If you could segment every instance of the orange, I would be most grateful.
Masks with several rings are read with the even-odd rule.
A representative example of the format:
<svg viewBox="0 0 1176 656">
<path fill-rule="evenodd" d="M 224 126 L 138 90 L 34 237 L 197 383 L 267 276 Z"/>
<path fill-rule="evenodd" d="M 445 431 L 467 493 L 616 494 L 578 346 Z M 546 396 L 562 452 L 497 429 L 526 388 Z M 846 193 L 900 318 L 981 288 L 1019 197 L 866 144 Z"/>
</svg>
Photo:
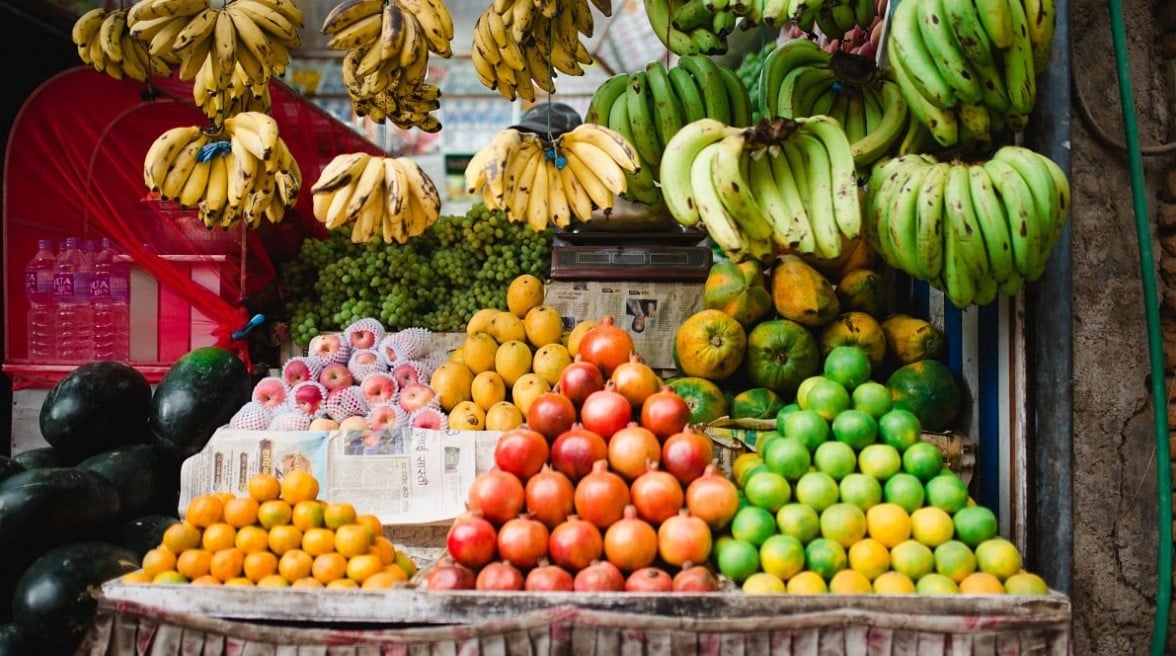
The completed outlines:
<svg viewBox="0 0 1176 656">
<path fill-rule="evenodd" d="M 235 540 L 237 529 L 226 523 L 222 522 L 216 522 L 205 528 L 202 538 L 201 544 L 203 548 L 213 552 L 233 547 L 235 544 Z"/>
<path fill-rule="evenodd" d="M 272 574 L 261 577 L 256 583 L 257 587 L 289 587 L 290 583 L 279 574 Z"/>
<path fill-rule="evenodd" d="M 205 549 L 188 549 L 180 554 L 177 558 L 175 567 L 178 572 L 183 575 L 189 580 L 192 581 L 209 574 L 212 554 L 213 553 Z"/>
<path fill-rule="evenodd" d="M 888 548 L 892 547 L 911 537 L 911 520 L 906 510 L 901 506 L 895 503 L 885 502 L 870 507 L 866 512 L 867 534 Z"/>
<path fill-rule="evenodd" d="M 217 586 L 222 585 L 222 582 L 209 574 L 197 578 L 190 581 L 191 585 L 199 586 L 204 585 L 210 585 Z"/>
<path fill-rule="evenodd" d="M 384 566 L 377 554 L 362 554 L 349 558 L 346 568 L 346 576 L 361 583 L 370 576 L 382 570 Z"/>
<path fill-rule="evenodd" d="M 394 563 L 404 571 L 409 578 L 411 578 L 417 574 L 417 567 L 415 561 L 406 553 L 397 549 Z"/>
<path fill-rule="evenodd" d="M 223 509 L 224 521 L 235 529 L 254 524 L 257 520 L 259 502 L 251 497 L 236 497 L 226 502 Z"/>
<path fill-rule="evenodd" d="M 364 589 L 388 589 L 394 587 L 396 583 L 407 581 L 407 575 L 402 569 L 395 565 L 389 565 L 363 580 L 361 587 Z"/>
<path fill-rule="evenodd" d="M 189 582 L 183 575 L 173 570 L 161 572 L 152 579 L 152 584 L 185 584 Z"/>
<path fill-rule="evenodd" d="M 119 579 L 122 584 L 140 584 L 151 583 L 152 578 L 146 574 L 144 570 L 140 569 L 123 575 Z"/>
<path fill-rule="evenodd" d="M 999 537 L 986 540 L 975 547 L 974 552 L 979 569 L 994 576 L 1001 582 L 1022 570 L 1022 559 L 1018 549 L 1013 543 L 1006 539 Z"/>
<path fill-rule="evenodd" d="M 302 542 L 303 532 L 293 525 L 281 525 L 273 527 L 269 532 L 267 543 L 270 551 L 279 556 L 292 549 L 296 549 L 300 547 Z"/>
<path fill-rule="evenodd" d="M 837 571 L 828 583 L 828 589 L 830 593 L 837 594 L 866 594 L 872 592 L 872 587 L 869 579 L 860 572 L 850 569 Z"/>
<path fill-rule="evenodd" d="M 933 572 L 935 563 L 932 550 L 926 545 L 913 539 L 909 539 L 894 546 L 891 550 L 891 569 L 901 572 L 916 581 L 926 574 Z"/>
<path fill-rule="evenodd" d="M 958 585 L 951 578 L 933 571 L 916 580 L 916 594 L 958 594 L 960 591 Z"/>
<path fill-rule="evenodd" d="M 161 547 L 157 547 L 149 550 L 144 555 L 141 563 L 144 574 L 152 579 L 162 572 L 170 571 L 175 569 L 177 561 L 177 556 L 169 550 Z"/>
<path fill-rule="evenodd" d="M 303 534 L 302 545 L 302 549 L 312 556 L 318 556 L 324 554 L 333 552 L 335 548 L 335 532 L 327 528 L 323 527 L 310 529 Z"/>
<path fill-rule="evenodd" d="M 254 587 L 254 582 L 243 576 L 237 576 L 223 582 L 223 585 L 227 586 Z"/>
<path fill-rule="evenodd" d="M 355 507 L 352 504 L 344 502 L 332 502 L 325 505 L 323 512 L 324 525 L 329 528 L 336 529 L 343 525 L 356 522 L 357 514 Z"/>
<path fill-rule="evenodd" d="M 936 572 L 949 577 L 958 584 L 977 569 L 977 560 L 971 549 L 965 544 L 957 540 L 949 540 L 936 547 L 933 552 L 935 563 Z"/>
<path fill-rule="evenodd" d="M 274 475 L 270 473 L 258 473 L 251 477 L 248 483 L 248 492 L 250 497 L 261 503 L 279 498 L 281 493 L 281 484 L 279 479 Z"/>
<path fill-rule="evenodd" d="M 241 576 L 245 554 L 242 550 L 235 548 L 215 552 L 212 556 L 210 564 L 210 572 L 213 577 L 227 584 L 230 580 Z"/>
<path fill-rule="evenodd" d="M 198 528 L 188 522 L 180 522 L 169 526 L 164 530 L 161 540 L 161 546 L 167 549 L 174 554 L 182 553 L 186 549 L 196 548 L 200 545 L 202 534 Z"/>
<path fill-rule="evenodd" d="M 291 523 L 300 530 L 304 532 L 312 528 L 325 526 L 325 508 L 323 502 L 316 500 L 305 500 L 297 503 L 292 507 Z"/>
<path fill-rule="evenodd" d="M 185 519 L 194 526 L 198 528 L 203 528 L 222 520 L 224 503 L 220 497 L 214 494 L 203 494 L 195 497 L 189 502 L 185 514 Z"/>
<path fill-rule="evenodd" d="M 227 491 L 222 491 L 212 492 L 211 494 L 217 497 L 222 501 L 222 505 L 237 497 L 233 492 L 225 490 Z"/>
<path fill-rule="evenodd" d="M 1007 594 L 1016 595 L 1049 595 L 1050 591 L 1044 579 L 1038 575 L 1028 572 L 1022 571 L 1007 578 L 1004 582 L 1004 589 Z"/>
<path fill-rule="evenodd" d="M 870 580 L 874 580 L 890 569 L 890 556 L 888 548 L 875 538 L 865 538 L 851 545 L 847 552 L 848 564 L 851 569 L 860 572 Z"/>
<path fill-rule="evenodd" d="M 902 573 L 894 571 L 887 571 L 877 577 L 873 582 L 873 589 L 876 594 L 911 594 L 916 592 L 916 588 L 915 584 L 909 577 Z"/>
<path fill-rule="evenodd" d="M 233 545 L 244 553 L 250 553 L 268 549 L 268 532 L 263 528 L 259 526 L 247 526 L 241 528 L 237 533 Z"/>
<path fill-rule="evenodd" d="M 319 492 L 319 482 L 312 474 L 304 470 L 294 469 L 285 474 L 281 480 L 281 499 L 292 505 L 304 500 L 314 500 Z"/>
<path fill-rule="evenodd" d="M 374 538 L 369 527 L 358 523 L 354 523 L 341 526 L 335 531 L 335 551 L 348 558 L 367 553 Z"/>
<path fill-rule="evenodd" d="M 337 579 L 341 579 L 346 575 L 347 562 L 347 558 L 338 552 L 328 552 L 315 557 L 312 566 L 312 576 L 316 579 L 325 584 L 329 584 Z"/>
<path fill-rule="evenodd" d="M 243 562 L 243 572 L 245 576 L 256 583 L 264 577 L 273 574 L 277 573 L 278 558 L 274 553 L 267 551 L 260 551 L 251 553 L 245 555 Z"/>
<path fill-rule="evenodd" d="M 299 580 L 310 576 L 314 558 L 306 552 L 300 549 L 290 549 L 281 555 L 278 562 L 278 573 L 290 582 L 295 583 Z"/>
<path fill-rule="evenodd" d="M 787 580 L 786 587 L 787 594 L 822 594 L 828 592 L 828 588 L 824 578 L 815 572 L 810 570 L 806 570 L 796 574 Z"/>
<path fill-rule="evenodd" d="M 761 571 L 750 574 L 742 583 L 741 590 L 747 594 L 778 594 L 785 593 L 787 590 L 784 580 L 773 574 Z"/>
<path fill-rule="evenodd" d="M 846 549 L 866 536 L 867 526 L 866 514 L 857 506 L 849 503 L 838 502 L 829 506 L 820 513 L 820 527 L 822 537 L 833 540 Z"/>
<path fill-rule="evenodd" d="M 289 523 L 291 521 L 293 513 L 291 504 L 285 500 L 278 499 L 266 501 L 261 503 L 258 511 L 258 523 L 263 527 L 268 529 L 278 525 Z"/>
<path fill-rule="evenodd" d="M 999 578 L 993 575 L 983 571 L 976 571 L 964 578 L 958 585 L 960 594 L 1005 594 L 1004 587 Z"/>
<path fill-rule="evenodd" d="M 911 534 L 914 539 L 932 548 L 936 547 L 953 538 L 955 529 L 951 516 L 942 509 L 932 506 L 925 506 L 916 510 L 910 515 L 911 525 Z"/>
<path fill-rule="evenodd" d="M 291 587 L 298 588 L 320 588 L 324 587 L 323 583 L 310 576 L 308 576 L 296 580 L 291 583 Z"/>
<path fill-rule="evenodd" d="M 356 589 L 360 588 L 360 584 L 351 579 L 345 578 L 337 578 L 327 583 L 325 587 L 331 589 Z"/>
<path fill-rule="evenodd" d="M 373 514 L 368 513 L 366 514 L 361 514 L 356 517 L 354 522 L 367 527 L 371 531 L 373 538 L 383 535 L 383 525 L 379 518 Z"/>
<path fill-rule="evenodd" d="M 370 553 L 376 554 L 384 565 L 395 564 L 396 554 L 396 550 L 393 542 L 383 535 L 379 535 L 374 540 L 370 549 Z"/>
</svg>

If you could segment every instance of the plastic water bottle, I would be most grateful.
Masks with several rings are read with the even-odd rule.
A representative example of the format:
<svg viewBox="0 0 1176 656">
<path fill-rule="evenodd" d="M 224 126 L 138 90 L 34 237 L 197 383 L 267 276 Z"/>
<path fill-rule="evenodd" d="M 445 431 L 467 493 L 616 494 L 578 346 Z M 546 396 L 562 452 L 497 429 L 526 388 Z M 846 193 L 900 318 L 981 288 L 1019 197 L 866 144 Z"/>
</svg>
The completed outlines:
<svg viewBox="0 0 1176 656">
<path fill-rule="evenodd" d="M 25 273 L 26 297 L 29 303 L 26 328 L 28 344 L 28 358 L 48 363 L 55 355 L 54 337 L 55 333 L 56 309 L 54 298 L 55 255 L 51 239 L 39 239 L 38 250 L 26 264 Z"/>
<path fill-rule="evenodd" d="M 91 308 L 93 315 L 94 359 L 105 361 L 125 361 L 129 359 L 129 264 L 119 259 L 119 253 L 110 239 L 104 237 L 94 258 L 89 290 Z"/>
<path fill-rule="evenodd" d="M 57 259 L 54 277 L 54 295 L 57 305 L 57 360 L 69 362 L 86 362 L 93 359 L 93 342 L 92 315 L 89 299 L 89 286 L 90 270 L 77 237 L 71 237 L 66 240 L 65 248 Z"/>
</svg>

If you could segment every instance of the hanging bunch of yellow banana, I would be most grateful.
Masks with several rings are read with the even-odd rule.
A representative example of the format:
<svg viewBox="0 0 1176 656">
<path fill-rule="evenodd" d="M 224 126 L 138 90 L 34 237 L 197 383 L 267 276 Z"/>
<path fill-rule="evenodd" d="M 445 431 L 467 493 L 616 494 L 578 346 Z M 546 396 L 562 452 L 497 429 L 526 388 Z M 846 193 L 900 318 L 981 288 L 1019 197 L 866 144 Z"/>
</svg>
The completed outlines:
<svg viewBox="0 0 1176 656">
<path fill-rule="evenodd" d="M 407 157 L 384 157 L 358 152 L 337 155 L 324 169 L 312 187 L 314 216 L 330 230 L 352 223 L 351 240 L 356 243 L 365 243 L 381 237 L 385 243 L 406 243 L 408 239 L 420 235 L 440 217 L 441 197 L 433 181 L 415 161 Z"/>
</svg>

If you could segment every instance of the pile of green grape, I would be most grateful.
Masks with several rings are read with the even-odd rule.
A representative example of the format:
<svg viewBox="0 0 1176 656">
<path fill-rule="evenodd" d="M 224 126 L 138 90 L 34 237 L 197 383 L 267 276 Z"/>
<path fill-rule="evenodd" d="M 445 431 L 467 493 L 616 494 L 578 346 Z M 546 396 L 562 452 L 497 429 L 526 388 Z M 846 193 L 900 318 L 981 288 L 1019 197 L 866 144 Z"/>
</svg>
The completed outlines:
<svg viewBox="0 0 1176 656">
<path fill-rule="evenodd" d="M 772 43 L 758 49 L 751 50 L 744 55 L 735 71 L 737 75 L 747 88 L 752 105 L 753 121 L 757 121 L 761 118 L 762 104 L 760 96 L 761 92 L 761 73 L 764 59 L 767 53 L 774 49 L 776 44 Z"/>
<path fill-rule="evenodd" d="M 506 308 L 506 290 L 512 279 L 526 272 L 545 279 L 549 273 L 553 231 L 534 232 L 524 223 L 511 223 L 503 211 L 489 210 L 479 202 L 463 215 L 444 215 L 421 235 L 403 244 L 386 244 L 379 240 L 364 244 L 351 243 L 349 225 L 332 231 L 325 240 L 307 238 L 301 245 L 298 257 L 278 268 L 294 343 L 304 346 L 318 333 L 341 330 L 359 318 L 374 317 L 390 332 L 418 326 L 434 332 L 462 331 L 472 314 L 483 307 Z"/>
</svg>

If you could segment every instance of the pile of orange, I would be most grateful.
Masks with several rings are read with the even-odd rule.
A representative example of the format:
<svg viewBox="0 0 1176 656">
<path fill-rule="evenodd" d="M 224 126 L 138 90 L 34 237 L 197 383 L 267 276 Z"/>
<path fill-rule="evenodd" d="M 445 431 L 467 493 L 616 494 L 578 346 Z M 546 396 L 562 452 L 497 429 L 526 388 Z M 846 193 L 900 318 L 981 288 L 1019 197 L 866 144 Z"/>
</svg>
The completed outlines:
<svg viewBox="0 0 1176 656">
<path fill-rule="evenodd" d="M 319 483 L 311 473 L 293 469 L 281 478 L 269 473 L 259 473 L 250 478 L 246 496 L 237 496 L 229 492 L 200 494 L 191 500 L 181 521 L 166 528 L 159 545 L 145 553 L 140 569 L 121 578 L 124 583 L 144 583 L 210 585 L 238 585 L 264 587 L 308 587 L 386 589 L 411 578 L 417 570 L 414 561 L 383 534 L 382 522 L 373 514 L 358 514 L 352 503 L 318 500 Z"/>
</svg>

